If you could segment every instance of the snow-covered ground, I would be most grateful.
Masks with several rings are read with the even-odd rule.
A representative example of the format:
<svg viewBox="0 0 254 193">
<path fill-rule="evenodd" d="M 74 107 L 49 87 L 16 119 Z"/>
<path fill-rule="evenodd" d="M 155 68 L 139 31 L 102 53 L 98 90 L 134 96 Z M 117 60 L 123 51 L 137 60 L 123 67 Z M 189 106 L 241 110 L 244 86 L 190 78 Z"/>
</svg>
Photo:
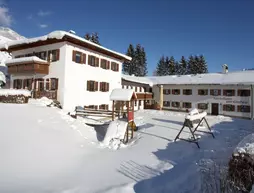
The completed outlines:
<svg viewBox="0 0 254 193">
<path fill-rule="evenodd" d="M 245 136 L 251 133 L 253 126 L 253 122 L 249 120 L 236 119 L 220 116 L 216 117 L 208 116 L 208 121 L 214 131 L 215 139 L 210 136 L 203 135 L 200 140 L 200 150 L 196 145 L 183 141 L 172 142 L 182 126 L 184 118 L 184 113 L 145 110 L 135 113 L 136 123 L 140 126 L 133 142 L 129 145 L 116 150 L 111 149 L 102 145 L 103 135 L 106 131 L 104 127 L 94 128 L 85 124 L 83 118 L 73 119 L 60 109 L 45 107 L 47 101 L 39 102 L 32 99 L 29 104 L 0 104 L 0 150 L 1 154 L 0 169 L 0 192 L 11 193 L 17 192 L 36 193 L 111 193 L 125 193 L 136 192 L 140 193 L 159 192 L 198 192 L 199 180 L 199 163 L 204 161 L 217 160 L 225 161 L 229 158 L 235 147 Z M 189 137 L 189 133 L 186 129 L 181 137 Z"/>
</svg>

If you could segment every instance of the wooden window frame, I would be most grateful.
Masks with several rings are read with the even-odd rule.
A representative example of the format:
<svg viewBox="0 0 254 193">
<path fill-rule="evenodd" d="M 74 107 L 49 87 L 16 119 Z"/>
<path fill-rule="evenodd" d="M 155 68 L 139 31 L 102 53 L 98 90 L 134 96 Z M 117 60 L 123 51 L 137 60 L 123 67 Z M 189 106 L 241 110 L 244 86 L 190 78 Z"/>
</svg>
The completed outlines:
<svg viewBox="0 0 254 193">
<path fill-rule="evenodd" d="M 60 56 L 60 49 L 56 49 L 54 50 L 49 50 L 47 56 L 48 61 L 53 62 L 55 62 L 59 60 Z M 52 55 L 52 59 L 51 57 Z"/>
<path fill-rule="evenodd" d="M 192 95 L 192 89 L 183 89 L 183 95 Z M 190 91 L 190 93 L 186 92 L 189 91 Z"/>
<path fill-rule="evenodd" d="M 221 96 L 221 89 L 210 89 L 210 95 L 213 96 Z M 215 94 L 215 90 L 217 93 L 218 94 Z"/>
<path fill-rule="evenodd" d="M 100 91 L 103 92 L 108 92 L 109 90 L 109 83 L 105 82 L 100 82 Z"/>
<path fill-rule="evenodd" d="M 198 95 L 203 96 L 207 96 L 208 94 L 208 89 L 198 89 Z"/>
<path fill-rule="evenodd" d="M 203 110 L 207 110 L 208 108 L 208 104 L 206 103 L 198 103 L 197 106 L 197 108 Z M 202 107 L 202 105 L 205 105 L 205 108 Z"/>
<path fill-rule="evenodd" d="M 188 109 L 192 108 L 192 103 L 190 102 L 183 102 L 182 104 L 183 108 L 187 108 Z M 188 106 L 189 104 L 190 106 L 188 108 Z M 187 105 L 187 104 L 188 104 L 188 105 Z"/>
<path fill-rule="evenodd" d="M 119 64 L 115 62 L 111 62 L 111 70 L 117 72 L 119 71 Z"/>
<path fill-rule="evenodd" d="M 58 90 L 58 78 L 50 78 L 50 89 L 51 91 Z"/>
<path fill-rule="evenodd" d="M 172 95 L 180 95 L 181 93 L 180 89 L 172 89 Z"/>
<path fill-rule="evenodd" d="M 170 107 L 171 106 L 170 101 L 163 101 L 163 106 L 166 107 Z"/>
<path fill-rule="evenodd" d="M 172 101 L 171 104 L 172 107 L 175 108 L 180 108 L 180 102 L 176 101 Z M 179 104 L 175 106 L 175 105 L 172 104 Z"/>
<path fill-rule="evenodd" d="M 94 92 L 98 91 L 98 82 L 93 80 L 88 80 L 87 83 L 87 91 Z"/>
<path fill-rule="evenodd" d="M 166 95 L 170 95 L 170 91 L 172 90 L 169 89 L 163 89 L 163 94 Z"/>
<path fill-rule="evenodd" d="M 107 104 L 101 104 L 100 106 L 99 104 L 99 109 L 102 110 L 108 110 L 109 109 L 109 105 Z"/>
<path fill-rule="evenodd" d="M 93 67 L 99 67 L 99 62 L 100 64 L 99 58 L 93 55 L 88 55 L 88 65 L 89 65 Z"/>
<path fill-rule="evenodd" d="M 245 97 L 249 97 L 251 94 L 250 95 L 250 90 L 248 89 L 238 89 L 237 94 L 237 96 Z M 245 94 L 242 93 L 246 92 L 245 93 Z"/>
<path fill-rule="evenodd" d="M 223 107 L 223 111 L 228 112 L 235 112 L 235 105 L 229 104 L 224 104 Z M 229 110 L 226 108 L 231 107 L 232 107 L 232 110 Z"/>
<path fill-rule="evenodd" d="M 223 92 L 223 96 L 235 96 L 235 90 L 233 89 L 224 89 Z M 231 91 L 233 93 L 229 95 L 226 93 L 228 92 Z"/>
<path fill-rule="evenodd" d="M 251 112 L 250 109 L 250 105 L 238 105 L 237 108 L 237 112 L 246 113 L 250 113 Z M 246 111 L 245 111 L 246 108 L 248 110 Z M 243 109 L 244 109 L 244 110 L 243 110 Z"/>
</svg>

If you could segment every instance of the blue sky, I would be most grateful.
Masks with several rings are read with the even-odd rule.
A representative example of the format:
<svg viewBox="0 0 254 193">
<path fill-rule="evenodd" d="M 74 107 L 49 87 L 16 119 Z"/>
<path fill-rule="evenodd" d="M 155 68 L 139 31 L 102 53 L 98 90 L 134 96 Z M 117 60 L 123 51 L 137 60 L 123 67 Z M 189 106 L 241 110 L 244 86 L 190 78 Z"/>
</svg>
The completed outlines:
<svg viewBox="0 0 254 193">
<path fill-rule="evenodd" d="M 229 65 L 229 71 L 239 70 L 243 68 L 254 68 L 254 1 L 250 0 L 138 0 L 87 0 L 73 1 L 47 0 L 40 1 L 36 0 L 5 0 L 5 10 L 0 10 L 0 24 L 5 24 L 22 35 L 28 37 L 40 36 L 55 30 L 74 30 L 78 35 L 82 36 L 87 32 L 98 32 L 102 45 L 109 48 L 120 52 L 125 53 L 129 44 L 135 44 L 140 43 L 145 49 L 147 54 L 149 74 L 154 70 L 159 59 L 162 55 L 173 56 L 178 60 L 183 55 L 187 57 L 192 54 L 203 54 L 207 60 L 209 68 L 209 72 L 216 72 L 221 71 L 221 65 L 225 63 Z"/>
</svg>

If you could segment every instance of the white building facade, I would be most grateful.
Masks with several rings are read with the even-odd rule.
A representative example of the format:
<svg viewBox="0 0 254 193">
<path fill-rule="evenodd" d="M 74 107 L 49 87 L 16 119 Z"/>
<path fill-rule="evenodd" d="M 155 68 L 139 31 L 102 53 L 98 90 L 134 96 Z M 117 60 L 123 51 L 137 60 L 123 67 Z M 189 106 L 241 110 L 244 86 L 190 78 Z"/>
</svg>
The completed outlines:
<svg viewBox="0 0 254 193">
<path fill-rule="evenodd" d="M 111 91 L 115 88 L 121 88 L 121 80 L 122 64 L 125 60 L 129 61 L 131 58 L 103 47 L 95 44 L 68 32 L 57 31 L 41 37 L 20 41 L 14 41 L 9 45 L 3 45 L 0 49 L 12 53 L 13 59 L 6 62 L 8 69 L 8 73 L 11 74 L 11 87 L 16 89 L 27 88 L 32 91 L 35 98 L 39 98 L 44 96 L 58 100 L 66 110 L 73 110 L 77 106 L 84 106 L 97 109 L 110 109 L 112 103 L 109 99 Z"/>
</svg>

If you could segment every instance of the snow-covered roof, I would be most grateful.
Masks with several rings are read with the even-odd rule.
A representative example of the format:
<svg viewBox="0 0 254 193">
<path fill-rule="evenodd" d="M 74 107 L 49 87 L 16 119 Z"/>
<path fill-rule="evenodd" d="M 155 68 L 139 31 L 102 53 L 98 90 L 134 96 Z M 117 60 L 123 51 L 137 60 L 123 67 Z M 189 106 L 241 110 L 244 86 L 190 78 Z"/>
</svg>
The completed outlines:
<svg viewBox="0 0 254 193">
<path fill-rule="evenodd" d="M 126 75 L 123 75 L 122 78 L 127 80 L 128 78 L 128 81 L 138 82 L 142 83 L 151 81 L 150 82 L 154 85 L 165 84 L 170 84 L 179 85 L 183 84 L 187 85 L 200 84 L 217 84 L 221 85 L 226 84 L 240 84 L 247 85 L 254 84 L 254 71 L 249 70 L 251 71 L 240 71 L 224 73 L 209 73 L 205 74 L 189 75 L 184 75 L 162 76 L 157 76 L 139 77 L 135 77 L 129 76 L 126 79 Z"/>
<path fill-rule="evenodd" d="M 131 76 L 132 75 L 128 75 L 122 74 L 122 79 L 126 80 L 127 81 L 139 83 L 143 84 L 147 84 L 151 86 L 153 85 L 153 82 L 148 78 L 150 77 L 137 77 L 133 75 Z"/>
<path fill-rule="evenodd" d="M 31 96 L 31 92 L 27 90 L 23 89 L 0 89 L 0 96 L 16 95 L 23 95 L 28 97 Z"/>
<path fill-rule="evenodd" d="M 135 93 L 132 89 L 128 89 L 116 88 L 118 89 L 113 89 L 110 95 L 110 100 L 113 101 L 113 100 L 118 101 L 129 101 L 133 98 L 135 98 L 136 100 L 137 97 Z"/>
<path fill-rule="evenodd" d="M 49 62 L 44 60 L 43 60 L 39 58 L 36 56 L 32 56 L 30 57 L 26 57 L 11 59 L 6 61 L 5 63 L 7 66 L 14 65 L 21 63 L 43 63 L 47 64 Z"/>
<path fill-rule="evenodd" d="M 0 50 L 3 51 L 7 50 L 13 47 L 22 45 L 29 44 L 37 42 L 44 41 L 52 39 L 56 39 L 60 40 L 64 38 L 65 37 L 69 37 L 77 40 L 88 44 L 100 49 L 111 53 L 121 57 L 122 58 L 127 60 L 131 60 L 132 58 L 123 54 L 122 54 L 106 48 L 90 41 L 76 35 L 65 31 L 53 31 L 47 35 L 34 38 L 25 39 L 21 40 L 12 41 L 4 43 L 5 44 L 0 45 Z"/>
<path fill-rule="evenodd" d="M 6 82 L 6 78 L 3 72 L 0 71 L 0 81 L 4 82 L 5 84 Z"/>
</svg>

